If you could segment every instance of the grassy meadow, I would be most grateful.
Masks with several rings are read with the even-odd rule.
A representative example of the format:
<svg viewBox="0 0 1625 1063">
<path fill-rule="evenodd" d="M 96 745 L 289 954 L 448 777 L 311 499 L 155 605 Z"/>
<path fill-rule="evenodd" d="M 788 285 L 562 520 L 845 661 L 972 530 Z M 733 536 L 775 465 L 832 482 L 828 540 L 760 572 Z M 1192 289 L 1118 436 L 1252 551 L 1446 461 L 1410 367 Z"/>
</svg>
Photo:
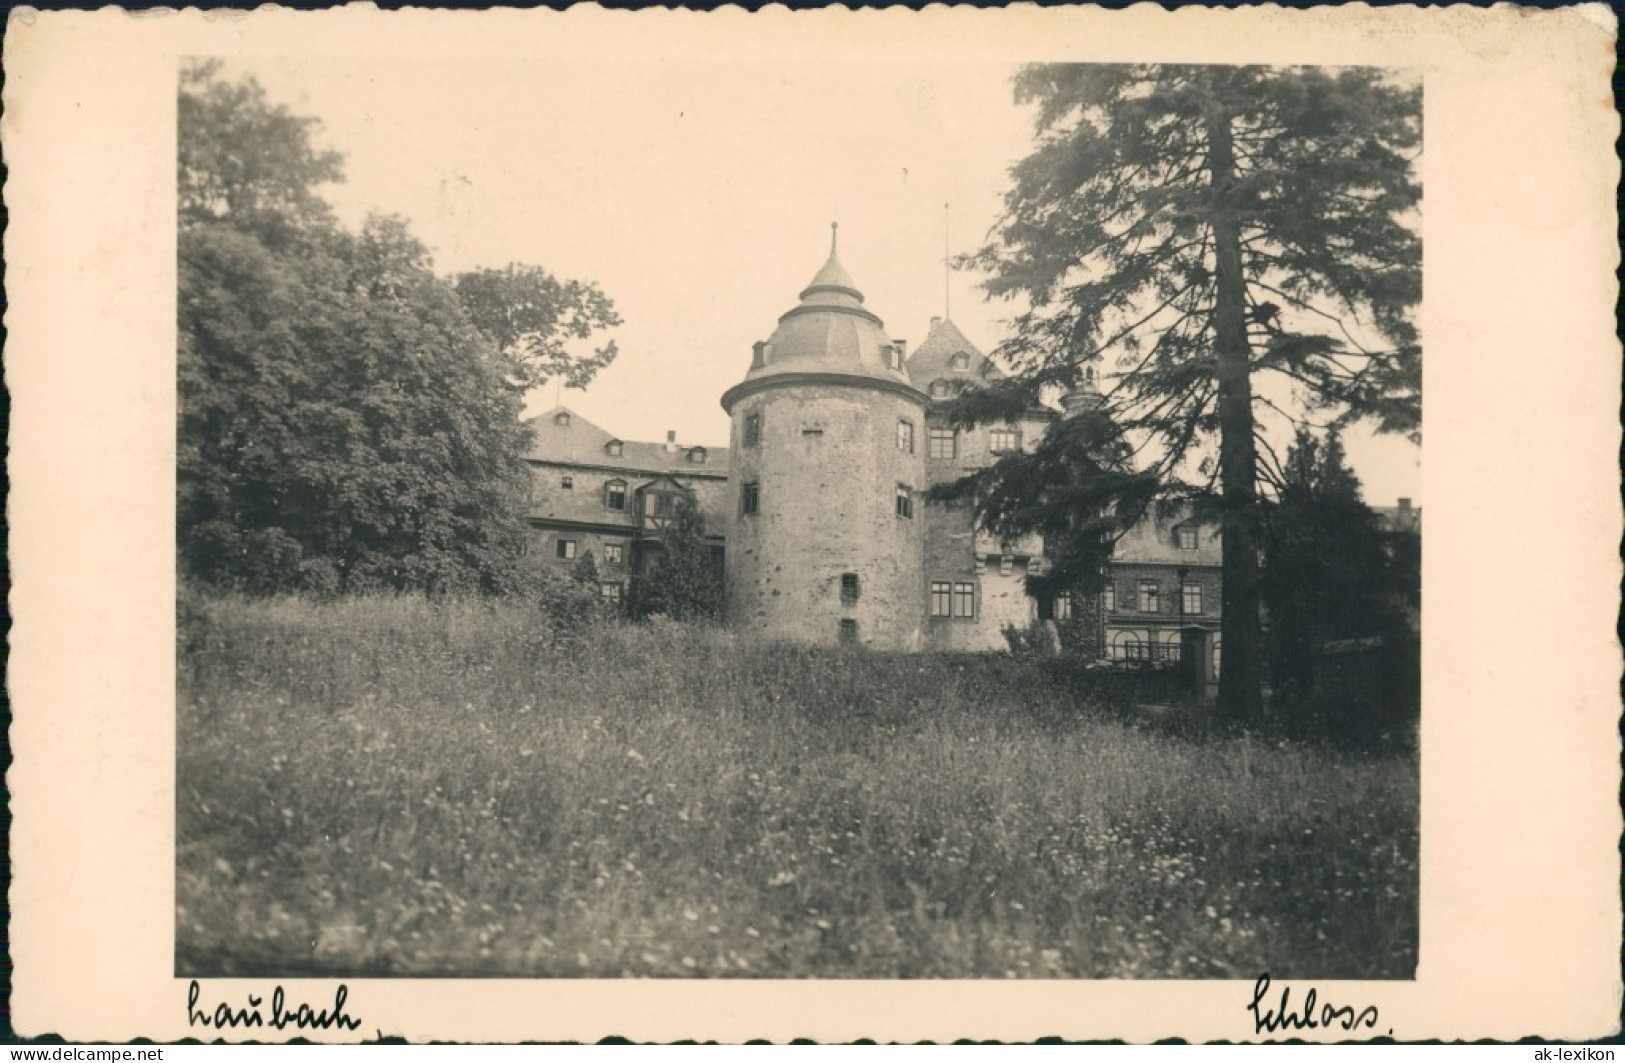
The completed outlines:
<svg viewBox="0 0 1625 1063">
<path fill-rule="evenodd" d="M 511 603 L 381 598 L 333 602 L 188 597 L 178 641 L 177 973 L 197 975 L 1253 978 L 1267 970 L 1274 977 L 1411 978 L 1416 960 L 1418 783 L 1415 753 L 1356 756 L 1300 744 L 1143 723 L 1091 673 L 1052 660 L 795 650 L 700 626 L 604 624 L 571 634 L 553 629 L 537 608 Z"/>
</svg>

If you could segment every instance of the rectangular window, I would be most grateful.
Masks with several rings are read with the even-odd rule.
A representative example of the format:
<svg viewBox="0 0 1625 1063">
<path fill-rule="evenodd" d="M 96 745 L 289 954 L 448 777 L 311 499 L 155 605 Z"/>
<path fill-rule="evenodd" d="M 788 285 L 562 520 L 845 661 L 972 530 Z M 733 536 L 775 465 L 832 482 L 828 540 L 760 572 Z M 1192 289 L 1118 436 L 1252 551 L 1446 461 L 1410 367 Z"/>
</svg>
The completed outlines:
<svg viewBox="0 0 1625 1063">
<path fill-rule="evenodd" d="M 989 452 L 996 454 L 1016 451 L 1019 447 L 1019 435 L 1014 429 L 990 429 L 989 434 Z"/>
<path fill-rule="evenodd" d="M 841 577 L 841 602 L 845 605 L 850 605 L 856 603 L 859 597 L 859 581 L 857 573 L 844 573 Z"/>
<path fill-rule="evenodd" d="M 975 616 L 975 591 L 974 584 L 962 582 L 954 585 L 954 616 L 960 618 L 970 618 Z"/>
<path fill-rule="evenodd" d="M 956 456 L 956 433 L 953 429 L 933 428 L 928 431 L 928 455 L 931 459 L 942 460 L 953 460 Z"/>
<path fill-rule="evenodd" d="M 1104 586 L 1102 590 L 1102 609 L 1106 612 L 1112 612 L 1116 610 L 1116 587 L 1114 581 L 1108 581 Z"/>
<path fill-rule="evenodd" d="M 606 485 L 605 494 L 605 504 L 607 508 L 614 510 L 624 510 L 626 503 L 626 484 L 621 481 L 612 481 Z"/>
<path fill-rule="evenodd" d="M 743 434 L 743 446 L 755 446 L 760 444 L 761 424 L 761 414 L 750 414 L 745 418 Z"/>
<path fill-rule="evenodd" d="M 558 559 L 565 560 L 572 560 L 576 558 L 577 545 L 577 541 L 569 539 L 560 539 L 556 541 L 556 555 Z"/>
<path fill-rule="evenodd" d="M 604 545 L 605 559 L 606 564 L 619 564 L 623 563 L 624 557 L 624 547 L 620 544 L 608 544 Z"/>
<path fill-rule="evenodd" d="M 1003 555 L 1000 559 L 1000 573 L 1003 577 L 1012 575 L 1014 566 L 1014 558 L 1009 555 Z"/>
<path fill-rule="evenodd" d="M 759 484 L 755 482 L 750 482 L 742 485 L 741 504 L 742 513 L 748 515 L 757 513 L 759 509 Z"/>
<path fill-rule="evenodd" d="M 914 453 L 914 425 L 907 421 L 899 421 L 897 428 L 897 449 L 901 452 L 908 454 Z"/>
<path fill-rule="evenodd" d="M 858 625 L 856 620 L 850 619 L 842 619 L 839 623 L 839 628 L 840 638 L 842 642 L 847 643 L 856 642 L 858 634 Z"/>
<path fill-rule="evenodd" d="M 573 489 L 573 477 L 566 475 L 561 478 L 561 488 L 567 490 Z"/>
<path fill-rule="evenodd" d="M 1187 583 L 1182 585 L 1182 609 L 1185 614 L 1198 615 L 1203 612 L 1202 588 L 1200 584 Z"/>
<path fill-rule="evenodd" d="M 601 595 L 604 600 L 611 602 L 620 602 L 622 595 L 622 587 L 620 583 L 604 583 L 600 585 Z"/>
<path fill-rule="evenodd" d="M 1155 581 L 1143 580 L 1138 582 L 1138 591 L 1139 609 L 1143 612 L 1155 613 L 1160 611 L 1159 592 L 1159 586 Z"/>
<path fill-rule="evenodd" d="M 1177 545 L 1180 550 L 1192 551 L 1197 549 L 1197 528 L 1187 526 L 1176 529 Z"/>
<path fill-rule="evenodd" d="M 912 519 L 913 511 L 912 489 L 906 485 L 898 484 L 896 488 L 895 505 L 896 515 L 901 518 Z"/>
<path fill-rule="evenodd" d="M 951 584 L 946 581 L 933 581 L 930 585 L 931 600 L 930 615 L 934 617 L 946 617 L 951 615 Z"/>
<path fill-rule="evenodd" d="M 1053 618 L 1058 621 L 1071 620 L 1072 612 L 1072 602 L 1069 595 L 1058 595 L 1053 602 Z"/>
</svg>

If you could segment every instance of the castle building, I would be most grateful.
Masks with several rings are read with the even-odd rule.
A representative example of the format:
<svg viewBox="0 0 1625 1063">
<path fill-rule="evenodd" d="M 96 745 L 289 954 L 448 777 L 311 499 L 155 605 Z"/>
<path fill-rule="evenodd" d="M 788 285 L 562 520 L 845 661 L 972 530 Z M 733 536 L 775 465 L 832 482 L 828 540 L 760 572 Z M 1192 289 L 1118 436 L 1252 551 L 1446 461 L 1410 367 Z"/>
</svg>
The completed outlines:
<svg viewBox="0 0 1625 1063">
<path fill-rule="evenodd" d="M 732 424 L 728 449 L 623 441 L 562 406 L 532 419 L 532 554 L 564 567 L 592 551 L 604 597 L 619 600 L 658 554 L 664 523 L 684 494 L 697 505 L 723 561 L 725 615 L 732 626 L 809 645 L 852 644 L 887 650 L 997 650 L 1007 648 L 1004 628 L 1087 618 L 1095 653 L 1127 660 L 1177 657 L 1182 626 L 1218 627 L 1218 535 L 1210 528 L 1145 521 L 1124 538 L 1104 595 L 1080 609 L 1071 599 L 1036 600 L 1026 593 L 1025 577 L 1045 563 L 1041 539 L 1001 541 L 977 528 L 970 505 L 926 502 L 926 489 L 993 463 L 1009 451 L 1031 449 L 1063 411 L 1033 407 L 1012 423 L 956 430 L 933 411 L 936 403 L 1001 374 L 948 318 L 936 318 L 918 350 L 891 336 L 839 259 L 832 231 L 831 254 L 765 340 L 754 344 L 745 377 L 720 397 Z M 1092 382 L 1066 398 L 1069 410 L 1091 400 Z"/>
</svg>

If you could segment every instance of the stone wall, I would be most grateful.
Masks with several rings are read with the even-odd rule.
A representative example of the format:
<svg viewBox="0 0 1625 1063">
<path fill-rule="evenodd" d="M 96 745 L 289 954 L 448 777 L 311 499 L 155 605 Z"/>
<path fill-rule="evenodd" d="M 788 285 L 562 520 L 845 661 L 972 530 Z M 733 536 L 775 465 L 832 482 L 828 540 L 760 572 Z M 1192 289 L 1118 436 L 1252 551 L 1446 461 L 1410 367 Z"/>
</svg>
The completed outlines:
<svg viewBox="0 0 1625 1063">
<path fill-rule="evenodd" d="M 822 384 L 772 388 L 743 397 L 732 409 L 731 493 L 726 555 L 729 622 L 744 630 L 806 644 L 835 645 L 842 639 L 842 620 L 854 621 L 859 645 L 908 651 L 923 646 L 925 489 L 925 423 L 922 404 L 893 392 Z M 914 426 L 914 452 L 906 453 L 897 446 L 897 425 L 904 419 Z M 897 485 L 911 488 L 912 518 L 896 515 Z M 760 442 L 746 446 L 743 427 L 751 416 L 760 416 Z M 758 513 L 742 513 L 744 492 L 749 484 L 757 484 Z M 842 600 L 845 574 L 857 576 L 856 601 Z"/>
</svg>

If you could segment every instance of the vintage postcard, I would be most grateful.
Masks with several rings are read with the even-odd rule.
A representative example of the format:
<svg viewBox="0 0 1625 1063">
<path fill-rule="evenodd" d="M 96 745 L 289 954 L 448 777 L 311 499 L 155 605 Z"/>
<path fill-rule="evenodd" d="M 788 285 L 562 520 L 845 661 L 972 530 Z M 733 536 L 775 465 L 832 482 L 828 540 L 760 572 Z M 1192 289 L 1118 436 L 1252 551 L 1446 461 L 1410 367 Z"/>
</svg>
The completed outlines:
<svg viewBox="0 0 1625 1063">
<path fill-rule="evenodd" d="M 1600 1039 L 1619 1014 L 1618 472 L 1613 17 L 1607 8 L 1034 9 L 614 11 L 11 12 L 4 117 L 11 454 L 14 1020 L 19 1033 L 83 1040 L 1035 1040 Z"/>
</svg>

